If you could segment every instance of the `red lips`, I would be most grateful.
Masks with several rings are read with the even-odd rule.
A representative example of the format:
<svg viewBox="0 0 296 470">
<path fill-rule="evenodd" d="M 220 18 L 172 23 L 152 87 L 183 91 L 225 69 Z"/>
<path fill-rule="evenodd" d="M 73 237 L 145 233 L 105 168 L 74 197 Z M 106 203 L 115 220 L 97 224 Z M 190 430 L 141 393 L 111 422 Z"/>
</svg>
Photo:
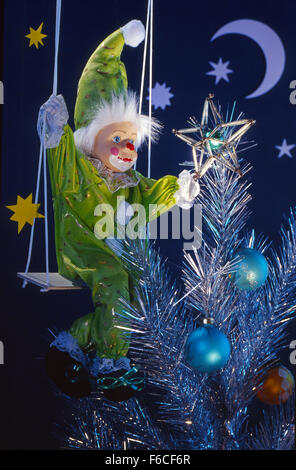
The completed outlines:
<svg viewBox="0 0 296 470">
<path fill-rule="evenodd" d="M 118 157 L 119 159 L 125 162 L 130 162 L 133 160 L 131 159 L 126 157 L 124 158 L 122 157 Z"/>
</svg>

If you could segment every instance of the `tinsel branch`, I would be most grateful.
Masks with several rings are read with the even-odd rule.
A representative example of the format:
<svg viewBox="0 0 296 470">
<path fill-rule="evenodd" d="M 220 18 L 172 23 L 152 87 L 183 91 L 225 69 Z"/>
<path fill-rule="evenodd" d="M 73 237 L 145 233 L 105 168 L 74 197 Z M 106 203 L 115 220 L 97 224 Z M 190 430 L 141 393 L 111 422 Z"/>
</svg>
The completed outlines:
<svg viewBox="0 0 296 470">
<path fill-rule="evenodd" d="M 267 304 L 270 310 L 269 312 L 273 322 L 276 326 L 278 333 L 274 347 L 280 348 L 284 339 L 286 323 L 295 314 L 296 306 L 296 298 L 295 294 L 296 280 L 296 210 L 291 208 L 288 220 L 287 227 L 282 226 L 281 233 L 282 244 L 278 252 L 272 248 L 271 255 L 272 264 L 271 267 L 271 277 L 270 275 L 266 293 L 267 299 Z"/>
<path fill-rule="evenodd" d="M 248 448 L 252 450 L 290 450 L 294 448 L 295 440 L 295 424 L 294 420 L 295 408 L 295 398 L 294 396 L 289 399 L 287 403 L 273 408 L 268 414 L 264 409 L 263 414 L 263 419 L 261 423 L 257 425 L 253 432 L 251 432 L 248 441 Z"/>
<path fill-rule="evenodd" d="M 296 227 L 294 211 L 291 209 L 288 228 L 281 228 L 282 245 L 278 253 L 274 248 L 270 250 L 269 265 L 270 274 L 263 288 L 258 291 L 240 295 L 238 306 L 237 316 L 240 332 L 241 330 L 240 341 L 236 342 L 236 348 L 241 347 L 241 355 L 236 353 L 236 357 L 240 360 L 244 357 L 249 359 L 236 364 L 240 369 L 243 380 L 241 387 L 236 387 L 237 392 L 241 391 L 238 396 L 233 396 L 237 403 L 246 407 L 254 395 L 266 372 L 277 360 L 277 355 L 283 346 L 287 346 L 284 341 L 286 336 L 288 323 L 292 320 L 295 309 L 295 296 L 296 276 L 295 272 L 296 262 Z M 253 235 L 245 238 L 245 243 L 261 251 L 265 251 L 262 245 L 262 238 L 256 242 Z"/>
<path fill-rule="evenodd" d="M 200 392 L 196 374 L 184 364 L 183 355 L 184 343 L 193 326 L 192 319 L 181 302 L 177 306 L 178 292 L 175 283 L 168 274 L 166 266 L 153 246 L 145 240 L 125 241 L 126 247 L 122 256 L 123 261 L 137 283 L 134 306 L 122 301 L 125 308 L 124 316 L 128 319 L 133 338 L 130 348 L 130 355 L 133 360 L 142 370 L 146 371 L 148 383 L 154 389 L 154 397 L 149 397 L 154 399 L 156 408 L 157 420 L 160 427 L 166 434 L 173 448 L 201 448 L 203 444 L 201 436 L 204 431 L 204 423 L 199 419 L 201 413 L 207 414 L 206 398 Z M 211 432 L 210 422 L 207 432 Z M 200 406 L 204 400 L 204 407 Z"/>
<path fill-rule="evenodd" d="M 232 340 L 232 344 L 236 344 L 240 335 L 237 326 L 237 320 L 233 313 L 237 304 L 238 296 L 229 279 L 229 275 L 235 269 L 235 262 L 231 261 L 233 251 L 240 243 L 239 235 L 245 225 L 249 212 L 247 205 L 251 198 L 247 191 L 249 187 L 249 183 L 243 183 L 236 175 L 217 164 L 205 176 L 202 194 L 203 218 L 204 222 L 203 233 L 203 244 L 200 250 L 195 252 L 193 257 L 190 253 L 185 253 L 184 279 L 187 292 L 191 292 L 188 299 L 191 308 L 195 310 L 197 323 L 200 317 L 212 317 L 215 321 L 215 325 L 219 328 Z M 208 395 L 211 406 L 212 420 L 216 422 L 212 439 L 213 448 L 223 448 L 228 437 L 232 438 L 234 431 L 233 427 L 241 428 L 245 418 L 243 410 L 238 409 L 236 413 L 236 424 L 229 416 L 233 409 L 235 402 L 227 400 L 227 392 L 236 385 L 234 380 L 237 369 L 230 368 L 227 375 L 228 381 L 223 382 L 219 373 L 204 380 L 204 393 Z M 239 444 L 234 437 L 233 448 L 239 448 Z M 248 172 L 250 168 L 245 166 L 244 173 Z M 234 350 L 231 357 L 236 355 Z"/>
<path fill-rule="evenodd" d="M 111 402 L 98 395 L 93 398 L 86 398 L 78 401 L 68 400 L 68 404 L 71 409 L 71 421 L 69 424 L 69 418 L 66 419 L 66 426 L 58 426 L 57 433 L 63 448 L 86 450 L 140 450 L 167 449 L 167 445 L 166 440 L 162 439 L 156 427 L 151 421 L 150 417 L 137 400 L 133 399 L 121 403 Z"/>
<path fill-rule="evenodd" d="M 217 164 L 206 176 L 202 202 L 203 206 L 203 247 L 193 255 L 185 254 L 184 278 L 190 306 L 195 309 L 197 319 L 201 316 L 213 317 L 216 325 L 228 336 L 232 343 L 232 355 L 222 372 L 210 377 L 202 383 L 210 395 L 212 415 L 216 420 L 216 437 L 214 441 L 218 442 L 218 448 L 231 449 L 238 449 L 243 447 L 246 436 L 246 428 L 245 423 L 248 416 L 248 406 L 254 395 L 267 368 L 275 359 L 284 334 L 284 328 L 290 319 L 295 307 L 292 293 L 295 288 L 295 238 L 295 218 L 291 216 L 288 232 L 282 230 L 283 245 L 280 256 L 274 252 L 272 257 L 277 263 L 269 261 L 271 273 L 265 287 L 248 293 L 238 291 L 229 279 L 229 275 L 235 268 L 235 261 L 230 264 L 239 245 L 257 248 L 262 252 L 266 251 L 268 244 L 262 236 L 255 239 L 254 233 L 242 237 L 242 230 L 245 225 L 249 212 L 246 206 L 250 199 L 247 193 L 248 184 L 240 183 L 237 177 Z"/>
<path fill-rule="evenodd" d="M 247 180 L 245 181 L 241 179 L 234 173 L 226 169 L 218 164 L 214 164 L 211 170 L 204 176 L 200 198 L 203 210 L 203 219 L 206 225 L 207 230 L 203 235 L 210 244 L 216 247 L 220 254 L 220 262 L 228 260 L 230 252 L 234 249 L 239 241 L 238 234 L 242 232 L 250 214 L 248 204 L 251 200 L 251 195 L 247 192 L 252 184 Z M 242 163 L 242 171 L 245 175 L 249 173 L 251 169 L 250 165 Z"/>
</svg>

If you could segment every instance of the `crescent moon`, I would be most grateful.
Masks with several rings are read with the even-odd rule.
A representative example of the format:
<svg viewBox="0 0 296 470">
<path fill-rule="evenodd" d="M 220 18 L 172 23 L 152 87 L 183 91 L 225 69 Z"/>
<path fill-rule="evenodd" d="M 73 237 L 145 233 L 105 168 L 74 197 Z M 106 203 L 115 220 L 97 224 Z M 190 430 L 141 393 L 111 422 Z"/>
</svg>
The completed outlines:
<svg viewBox="0 0 296 470">
<path fill-rule="evenodd" d="M 272 28 L 261 22 L 255 20 L 245 19 L 241 19 L 226 24 L 217 31 L 211 39 L 213 41 L 218 38 L 227 34 L 240 34 L 248 37 L 256 42 L 262 50 L 265 57 L 266 65 L 265 75 L 259 87 L 252 93 L 245 97 L 248 99 L 258 97 L 266 93 L 276 85 L 280 79 L 283 73 L 285 65 L 285 50 L 282 41 Z"/>
</svg>

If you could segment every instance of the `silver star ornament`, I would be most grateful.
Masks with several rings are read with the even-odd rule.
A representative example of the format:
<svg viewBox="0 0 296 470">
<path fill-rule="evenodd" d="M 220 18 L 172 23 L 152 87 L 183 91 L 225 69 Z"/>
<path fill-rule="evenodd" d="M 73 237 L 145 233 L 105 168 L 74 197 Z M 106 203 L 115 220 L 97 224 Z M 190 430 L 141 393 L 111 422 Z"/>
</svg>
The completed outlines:
<svg viewBox="0 0 296 470">
<path fill-rule="evenodd" d="M 191 146 L 195 171 L 195 179 L 201 179 L 216 160 L 230 170 L 242 177 L 242 172 L 238 161 L 236 149 L 242 137 L 255 122 L 255 120 L 249 119 L 240 119 L 228 122 L 224 122 L 223 118 L 213 101 L 214 95 L 210 93 L 205 101 L 203 109 L 201 122 L 199 123 L 195 117 L 191 117 L 188 122 L 192 127 L 178 130 L 173 129 L 173 134 Z M 239 114 L 239 119 L 242 115 L 243 114 Z"/>
</svg>

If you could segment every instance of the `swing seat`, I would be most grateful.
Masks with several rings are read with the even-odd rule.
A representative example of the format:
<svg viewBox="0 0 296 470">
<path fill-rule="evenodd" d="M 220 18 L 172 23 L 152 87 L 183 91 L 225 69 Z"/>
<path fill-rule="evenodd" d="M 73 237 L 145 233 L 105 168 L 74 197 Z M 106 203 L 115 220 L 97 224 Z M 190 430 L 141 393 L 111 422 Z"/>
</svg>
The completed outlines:
<svg viewBox="0 0 296 470">
<path fill-rule="evenodd" d="M 76 290 L 85 288 L 80 284 L 76 284 L 60 275 L 59 273 L 49 273 L 48 275 L 49 279 L 49 283 L 47 284 L 47 273 L 22 273 L 18 272 L 17 276 L 27 282 L 35 285 L 40 287 L 43 291 L 58 290 Z"/>
</svg>

